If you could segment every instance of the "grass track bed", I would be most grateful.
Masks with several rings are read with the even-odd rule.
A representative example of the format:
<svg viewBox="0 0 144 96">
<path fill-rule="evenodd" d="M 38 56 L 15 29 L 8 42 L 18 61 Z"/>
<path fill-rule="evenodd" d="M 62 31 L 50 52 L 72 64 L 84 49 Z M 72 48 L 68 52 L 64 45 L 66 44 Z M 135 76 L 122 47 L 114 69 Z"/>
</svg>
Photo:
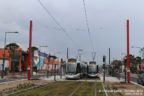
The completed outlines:
<svg viewBox="0 0 144 96">
<path fill-rule="evenodd" d="M 69 94 L 71 94 L 75 89 L 76 88 L 79 86 L 80 86 L 81 82 L 75 82 L 75 83 L 65 87 L 63 87 L 60 89 L 56 91 L 52 94 L 48 95 L 50 96 L 69 96 Z M 53 94 L 54 94 L 55 95 L 53 95 Z"/>
<path fill-rule="evenodd" d="M 9 96 L 69 96 L 74 92 L 76 93 L 72 96 L 94 96 L 95 92 L 95 82 L 88 82 L 72 81 L 61 81 L 59 82 L 53 82 L 40 86 L 36 88 L 20 92 L 16 94 L 15 94 Z M 104 95 L 100 94 L 102 95 L 97 95 L 100 96 L 106 96 Z M 76 92 L 74 91 L 78 88 L 79 88 Z M 101 84 L 102 83 L 98 84 L 100 86 Z"/>
<path fill-rule="evenodd" d="M 106 93 L 102 91 L 104 91 L 103 86 L 101 82 L 97 82 L 96 85 L 97 95 L 95 96 L 107 96 L 104 94 Z"/>
<path fill-rule="evenodd" d="M 95 83 L 93 82 L 85 82 L 76 93 L 74 96 L 94 96 L 95 92 Z"/>
</svg>

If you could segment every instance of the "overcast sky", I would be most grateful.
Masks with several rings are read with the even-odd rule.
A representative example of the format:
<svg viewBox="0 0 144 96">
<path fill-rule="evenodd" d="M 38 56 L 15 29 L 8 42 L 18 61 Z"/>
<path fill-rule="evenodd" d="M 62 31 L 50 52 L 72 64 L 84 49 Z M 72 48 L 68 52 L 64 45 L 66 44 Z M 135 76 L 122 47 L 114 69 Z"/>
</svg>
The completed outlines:
<svg viewBox="0 0 144 96">
<path fill-rule="evenodd" d="M 48 50 L 45 48 L 41 48 L 41 50 L 64 57 L 66 53 L 67 46 L 70 50 L 70 57 L 76 57 L 77 53 L 77 49 L 82 48 L 83 52 L 82 59 L 86 61 L 92 59 L 92 54 L 91 56 L 92 49 L 88 34 L 85 20 L 85 16 L 83 4 L 82 0 L 40 0 L 45 6 L 63 27 L 69 35 L 73 40 L 73 41 L 68 37 L 65 34 L 61 29 L 46 12 L 42 7 L 38 1 L 39 0 L 0 0 L 0 46 L 3 47 L 4 39 L 4 32 L 11 31 L 19 31 L 19 34 L 11 34 L 7 35 L 7 43 L 14 42 L 18 43 L 25 51 L 28 46 L 29 36 L 29 21 L 33 19 L 33 36 L 32 45 L 37 47 L 41 46 L 46 45 L 48 46 Z M 96 58 L 97 64 L 102 64 L 102 55 L 106 55 L 108 61 L 108 48 L 111 48 L 111 59 L 121 59 L 123 55 L 121 54 L 126 54 L 126 20 L 129 19 L 130 21 L 130 47 L 132 46 L 143 47 L 144 43 L 144 0 L 85 0 L 91 36 L 93 41 L 94 48 L 96 52 Z M 134 49 L 130 48 L 130 53 L 137 55 L 139 55 L 139 49 Z"/>
</svg>

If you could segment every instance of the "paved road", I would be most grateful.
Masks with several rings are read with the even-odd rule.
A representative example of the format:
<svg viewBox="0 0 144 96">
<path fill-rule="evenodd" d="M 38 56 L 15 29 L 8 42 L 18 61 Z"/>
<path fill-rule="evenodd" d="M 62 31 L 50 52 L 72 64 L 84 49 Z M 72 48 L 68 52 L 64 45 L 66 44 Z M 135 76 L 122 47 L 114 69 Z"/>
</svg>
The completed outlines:
<svg viewBox="0 0 144 96">
<path fill-rule="evenodd" d="M 134 74 L 131 73 L 130 76 L 130 81 L 134 81 L 133 82 L 137 83 L 137 80 L 138 76 Z M 120 75 L 120 79 L 121 78 L 125 80 L 125 76 L 122 72 Z M 119 78 L 119 73 L 115 73 L 115 76 L 113 76 Z M 126 77 L 127 79 L 127 76 Z"/>
<path fill-rule="evenodd" d="M 15 78 L 3 79 L 0 80 L 0 84 L 1 83 L 12 81 L 18 80 L 27 79 L 27 77 L 17 77 Z M 40 77 L 43 77 L 47 75 L 35 75 L 37 76 L 32 76 L 31 79 L 40 79 Z"/>
<path fill-rule="evenodd" d="M 16 77 L 18 78 L 14 78 L 4 79 L 0 80 L 0 83 L 12 81 L 18 80 L 27 79 L 27 77 Z M 45 77 L 47 75 L 35 75 L 37 76 L 32 76 L 31 79 L 40 79 L 41 77 Z M 130 77 L 130 80 L 137 83 L 137 77 Z M 125 77 L 122 73 L 120 77 L 121 78 L 125 79 Z M 86 80 L 91 80 L 89 78 Z"/>
<path fill-rule="evenodd" d="M 130 81 L 134 81 L 133 82 L 137 83 L 137 77 L 130 77 Z M 125 79 L 125 76 L 121 76 L 121 78 Z"/>
</svg>

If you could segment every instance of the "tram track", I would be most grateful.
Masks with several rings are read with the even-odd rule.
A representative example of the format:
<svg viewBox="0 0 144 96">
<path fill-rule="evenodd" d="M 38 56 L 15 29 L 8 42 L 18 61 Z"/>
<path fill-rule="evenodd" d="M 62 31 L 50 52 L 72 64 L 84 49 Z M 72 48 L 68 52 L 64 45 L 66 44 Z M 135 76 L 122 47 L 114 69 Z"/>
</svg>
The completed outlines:
<svg viewBox="0 0 144 96">
<path fill-rule="evenodd" d="M 30 96 L 30 95 L 32 96 L 32 94 L 35 94 L 35 96 L 97 96 L 97 86 L 96 88 L 97 83 L 97 79 L 96 78 L 94 82 L 94 78 L 92 82 L 90 81 L 73 81 L 57 82 L 43 86 L 41 86 L 38 88 L 36 88 L 32 90 L 25 92 L 15 94 L 14 96 Z"/>
<path fill-rule="evenodd" d="M 64 96 L 68 96 L 66 95 L 69 94 L 74 88 L 75 90 L 75 87 L 79 85 L 81 82 L 77 81 L 79 82 L 74 82 L 68 81 L 69 83 L 68 84 L 64 84 L 59 87 L 56 88 L 47 93 L 47 96 L 62 96 L 60 95 Z"/>
<path fill-rule="evenodd" d="M 95 82 L 84 82 L 74 90 L 69 96 L 95 96 L 95 92 L 96 88 L 95 86 Z"/>
<path fill-rule="evenodd" d="M 34 88 L 34 90 L 32 92 L 29 92 L 29 91 L 27 93 L 24 93 L 27 96 L 27 94 L 34 93 L 37 94 L 37 95 L 40 94 L 40 95 L 50 96 L 49 94 L 52 94 L 55 93 L 57 90 L 61 89 L 61 88 L 66 87 L 75 84 L 74 82 L 69 82 L 68 80 L 67 82 L 54 82 L 46 85 L 42 85 L 36 88 Z M 16 93 L 16 96 L 22 96 L 19 93 Z M 42 90 L 40 91 L 40 90 Z M 40 93 L 39 93 L 40 92 Z"/>
<path fill-rule="evenodd" d="M 83 83 L 74 90 L 69 96 L 79 96 L 79 93 L 86 95 L 86 94 L 90 94 L 89 93 L 88 88 L 90 90 L 94 90 L 93 93 L 93 95 L 91 96 L 97 96 L 97 92 L 96 85 L 97 80 L 99 80 L 99 78 L 86 78 L 88 79 L 85 78 L 81 80 L 77 80 L 80 81 L 85 81 L 87 82 Z M 92 83 L 95 85 L 93 86 L 94 85 L 89 86 L 90 83 Z M 90 82 L 89 81 L 90 79 Z M 92 87 L 92 88 L 91 89 L 91 87 Z M 87 95 L 88 96 L 90 95 Z M 85 93 L 85 94 L 84 94 L 84 93 Z"/>
<path fill-rule="evenodd" d="M 75 96 L 76 92 L 80 89 L 83 84 L 82 82 L 81 85 L 76 88 L 77 89 L 73 91 L 69 96 Z"/>
<path fill-rule="evenodd" d="M 73 84 L 75 83 L 72 82 L 70 83 L 64 84 L 61 86 L 55 87 L 55 89 L 51 89 L 50 91 L 45 94 L 46 95 L 51 96 L 49 95 L 54 95 L 56 91 L 57 92 L 59 89 L 64 88 Z"/>
<path fill-rule="evenodd" d="M 94 96 L 97 96 L 96 84 L 97 80 L 96 78 L 95 83 L 95 91 Z"/>
</svg>

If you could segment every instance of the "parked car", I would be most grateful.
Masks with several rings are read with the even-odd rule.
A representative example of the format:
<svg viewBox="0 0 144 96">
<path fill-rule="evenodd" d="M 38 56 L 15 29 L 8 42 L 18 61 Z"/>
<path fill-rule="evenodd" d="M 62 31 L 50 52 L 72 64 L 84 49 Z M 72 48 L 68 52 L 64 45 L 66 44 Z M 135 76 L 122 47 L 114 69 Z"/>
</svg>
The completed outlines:
<svg viewBox="0 0 144 96">
<path fill-rule="evenodd" d="M 144 73 L 141 73 L 138 77 L 137 82 L 139 83 L 137 84 L 141 84 L 144 85 Z"/>
</svg>

